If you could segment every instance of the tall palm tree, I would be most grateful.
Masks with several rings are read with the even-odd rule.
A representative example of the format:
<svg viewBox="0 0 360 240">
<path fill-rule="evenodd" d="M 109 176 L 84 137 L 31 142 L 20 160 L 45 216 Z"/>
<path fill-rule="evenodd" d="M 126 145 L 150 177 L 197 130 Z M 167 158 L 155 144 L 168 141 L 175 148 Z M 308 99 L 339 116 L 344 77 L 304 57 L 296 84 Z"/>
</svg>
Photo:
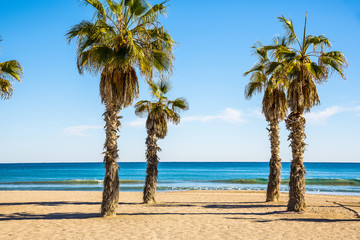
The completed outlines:
<svg viewBox="0 0 360 240">
<path fill-rule="evenodd" d="M 101 211 L 101 216 L 108 216 L 115 215 L 119 197 L 119 182 L 118 171 L 119 167 L 117 163 L 118 155 L 117 141 L 118 137 L 117 132 L 121 125 L 119 113 L 121 109 L 130 106 L 139 93 L 138 78 L 135 69 L 150 82 L 154 74 L 172 73 L 172 51 L 174 43 L 171 37 L 160 23 L 158 17 L 166 13 L 165 2 L 151 6 L 143 0 L 125 0 L 117 1 L 107 0 L 105 4 L 97 0 L 82 0 L 86 4 L 94 8 L 95 14 L 92 22 L 84 20 L 70 29 L 66 35 L 68 41 L 77 39 L 77 65 L 80 75 L 85 70 L 94 73 L 101 73 L 100 84 L 100 97 L 106 108 L 104 115 L 106 136 L 104 147 L 104 161 L 106 170 Z"/>
<path fill-rule="evenodd" d="M 23 72 L 22 67 L 18 61 L 14 60 L 4 62 L 0 62 L 0 98 L 2 99 L 6 99 L 10 98 L 13 92 L 13 88 L 12 83 L 14 81 L 21 81 L 22 74 Z M 1 37 L 0 41 L 2 41 Z"/>
<path fill-rule="evenodd" d="M 166 95 L 171 88 L 169 83 L 165 81 L 161 81 L 157 83 L 150 83 L 151 93 L 156 100 L 154 101 L 142 100 L 135 104 L 135 111 L 136 115 L 141 116 L 147 115 L 146 127 L 148 135 L 145 142 L 147 146 L 146 154 L 147 164 L 147 172 L 143 194 L 143 203 L 155 203 L 155 197 L 158 172 L 157 168 L 159 160 L 157 152 L 161 150 L 157 145 L 157 139 L 164 139 L 167 134 L 167 122 L 171 122 L 177 125 L 180 121 L 180 111 L 188 110 L 188 104 L 185 98 L 178 98 L 172 101 L 167 98 Z"/>
<path fill-rule="evenodd" d="M 306 210 L 305 193 L 305 168 L 303 162 L 303 156 L 305 148 L 305 123 L 304 112 L 309 112 L 312 107 L 319 104 L 320 100 L 317 92 L 316 85 L 322 83 L 328 79 L 329 73 L 336 72 L 345 80 L 344 69 L 347 65 L 345 57 L 340 51 L 330 51 L 326 52 L 325 49 L 331 47 L 330 40 L 323 35 L 316 36 L 306 35 L 307 13 L 306 15 L 302 41 L 295 33 L 291 18 L 287 20 L 284 16 L 278 17 L 286 32 L 289 46 L 267 46 L 265 48 L 282 57 L 287 67 L 287 71 L 290 82 L 287 96 L 288 102 L 291 112 L 285 121 L 287 129 L 290 131 L 289 138 L 291 140 L 292 156 L 291 168 L 289 186 L 289 200 L 287 208 L 288 211 L 294 211 L 298 212 Z"/>
<path fill-rule="evenodd" d="M 243 74 L 246 75 L 251 74 L 250 82 L 245 89 L 245 96 L 248 100 L 255 94 L 264 91 L 264 94 L 262 102 L 262 111 L 266 119 L 269 123 L 269 129 L 268 127 L 271 147 L 271 156 L 269 164 L 269 175 L 266 198 L 266 201 L 278 201 L 280 194 L 281 170 L 281 159 L 279 155 L 279 146 L 280 142 L 279 131 L 279 121 L 283 121 L 286 116 L 288 107 L 287 108 L 286 91 L 288 81 L 284 73 L 284 69 L 280 67 L 281 59 L 269 59 L 267 52 L 260 43 L 260 42 L 254 46 L 255 52 L 259 59 L 259 61 L 248 71 Z M 274 38 L 275 45 L 287 45 L 285 38 Z M 272 69 L 276 65 L 276 70 Z M 269 72 L 270 69 L 271 75 Z"/>
</svg>

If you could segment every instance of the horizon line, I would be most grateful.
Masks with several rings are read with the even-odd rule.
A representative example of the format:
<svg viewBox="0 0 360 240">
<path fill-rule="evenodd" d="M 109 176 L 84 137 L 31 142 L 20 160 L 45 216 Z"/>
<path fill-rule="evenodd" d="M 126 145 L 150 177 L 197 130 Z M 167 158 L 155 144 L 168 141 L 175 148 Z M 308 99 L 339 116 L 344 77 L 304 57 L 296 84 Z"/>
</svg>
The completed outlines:
<svg viewBox="0 0 360 240">
<path fill-rule="evenodd" d="M 161 163 L 270 163 L 267 161 L 161 161 L 163 162 L 158 162 Z M 50 164 L 55 163 L 53 164 L 60 163 L 104 163 L 99 161 L 100 162 L 95 161 L 91 162 L 86 162 L 78 161 L 80 162 L 71 161 L 65 162 L 67 161 L 63 162 L 0 162 L 0 164 L 42 164 L 40 163 Z M 335 162 L 317 161 L 309 161 L 303 163 L 359 163 L 360 165 L 360 161 L 358 162 L 349 161 L 339 162 Z M 145 161 L 125 161 L 123 162 L 116 162 L 119 163 L 148 163 Z M 284 161 L 281 163 L 291 163 L 291 161 Z"/>
</svg>

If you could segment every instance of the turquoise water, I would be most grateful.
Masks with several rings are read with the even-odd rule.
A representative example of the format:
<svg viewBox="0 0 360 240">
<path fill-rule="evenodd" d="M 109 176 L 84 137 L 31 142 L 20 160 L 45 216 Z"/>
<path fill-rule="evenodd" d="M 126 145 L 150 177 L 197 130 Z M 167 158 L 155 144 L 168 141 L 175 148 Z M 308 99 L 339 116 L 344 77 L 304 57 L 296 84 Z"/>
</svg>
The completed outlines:
<svg viewBox="0 0 360 240">
<path fill-rule="evenodd" d="M 266 190 L 269 163 L 263 162 L 164 162 L 159 164 L 158 191 L 186 190 Z M 102 181 L 105 171 L 102 163 L 20 163 L 18 164 L 0 164 L 0 190 L 63 190 L 86 191 L 102 191 Z M 353 195 L 360 196 L 360 163 L 305 163 L 307 173 L 306 180 L 306 192 L 311 193 Z M 142 191 L 145 177 L 146 163 L 142 162 L 130 163 L 120 162 L 120 191 Z M 290 163 L 283 163 L 281 191 L 288 191 L 288 182 Z"/>
</svg>

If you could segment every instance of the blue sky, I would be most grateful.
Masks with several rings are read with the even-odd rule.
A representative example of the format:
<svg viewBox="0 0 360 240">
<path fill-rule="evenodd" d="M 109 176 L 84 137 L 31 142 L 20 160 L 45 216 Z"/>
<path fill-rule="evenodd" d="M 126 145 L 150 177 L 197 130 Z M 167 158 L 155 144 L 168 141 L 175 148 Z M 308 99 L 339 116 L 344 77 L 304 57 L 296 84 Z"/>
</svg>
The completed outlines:
<svg viewBox="0 0 360 240">
<path fill-rule="evenodd" d="M 315 35 L 325 34 L 333 43 L 333 50 L 343 51 L 350 65 L 346 70 L 346 81 L 334 74 L 326 83 L 318 87 L 321 105 L 313 108 L 311 113 L 306 115 L 307 150 L 305 154 L 305 161 L 360 162 L 360 128 L 359 124 L 360 116 L 360 63 L 358 42 L 360 38 L 360 4 L 357 0 L 281 1 L 258 1 L 172 0 L 166 17 L 161 20 L 178 44 L 175 50 L 175 70 L 171 79 L 173 87 L 169 97 L 186 97 L 191 109 L 184 113 L 180 125 L 170 127 L 167 138 L 158 141 L 162 151 L 159 155 L 161 161 L 268 161 L 270 156 L 268 138 L 266 129 L 267 124 L 261 114 L 261 95 L 249 101 L 244 99 L 244 87 L 249 79 L 242 75 L 256 62 L 256 57 L 251 54 L 251 47 L 258 39 L 265 44 L 270 43 L 273 37 L 284 33 L 276 17 L 282 15 L 293 19 L 296 32 L 301 35 L 306 11 L 308 11 L 308 24 L 307 33 Z M 92 18 L 92 8 L 81 5 L 78 0 L 48 1 L 32 0 L 2 1 L 0 20 L 0 34 L 2 38 L 0 53 L 0 62 L 16 58 L 24 68 L 23 82 L 15 85 L 12 99 L 0 101 L 0 137 L 1 162 L 101 162 L 104 137 L 102 114 L 105 108 L 100 101 L 98 86 L 99 76 L 79 75 L 76 68 L 75 59 L 76 46 L 67 44 L 64 35 L 68 29 L 82 20 Z M 146 132 L 143 120 L 135 116 L 133 106 L 120 112 L 123 117 L 119 141 L 119 161 L 145 161 L 145 142 Z M 288 163 L 291 159 L 286 127 L 281 123 L 281 158 Z M 140 100 L 150 98 L 147 86 L 140 78 Z"/>
</svg>

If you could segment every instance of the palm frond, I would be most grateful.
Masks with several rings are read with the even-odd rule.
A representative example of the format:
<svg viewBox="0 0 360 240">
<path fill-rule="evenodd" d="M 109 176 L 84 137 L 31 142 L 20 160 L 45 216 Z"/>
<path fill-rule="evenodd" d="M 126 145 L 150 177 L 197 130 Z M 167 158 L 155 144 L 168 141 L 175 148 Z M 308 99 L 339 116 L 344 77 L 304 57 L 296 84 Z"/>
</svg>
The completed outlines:
<svg viewBox="0 0 360 240">
<path fill-rule="evenodd" d="M 169 55 L 162 51 L 161 51 L 154 49 L 152 50 L 153 62 L 155 68 L 161 71 L 170 71 L 172 67 L 172 62 L 170 57 L 169 59 Z"/>
<path fill-rule="evenodd" d="M 11 60 L 9 61 L 8 61 L 0 63 L 0 77 L 8 79 L 16 79 L 17 81 L 21 81 L 21 79 L 23 71 L 21 66 L 19 62 L 15 60 Z"/>
<path fill-rule="evenodd" d="M 142 117 L 146 115 L 148 112 L 149 114 L 150 108 L 151 110 L 151 105 L 150 101 L 144 100 L 140 101 L 135 104 L 135 114 L 140 117 Z"/>
<path fill-rule="evenodd" d="M 311 75 L 317 82 L 321 83 L 324 79 L 326 75 L 326 73 L 325 69 L 319 66 L 315 63 L 313 62 L 309 62 L 311 63 L 306 63 L 305 66 L 310 76 Z"/>
<path fill-rule="evenodd" d="M 1 78 L 0 79 L 0 98 L 3 99 L 7 99 L 11 97 L 13 90 L 13 88 L 9 80 Z"/>
<path fill-rule="evenodd" d="M 166 94 L 169 90 L 171 90 L 172 87 L 170 82 L 168 81 L 163 81 L 165 80 L 161 81 L 158 83 L 160 92 L 161 92 L 161 96 L 162 95 Z"/>
<path fill-rule="evenodd" d="M 313 51 L 315 52 L 318 47 L 320 47 L 320 51 L 323 52 L 325 47 L 329 48 L 331 47 L 331 43 L 328 38 L 327 38 L 323 35 L 318 36 L 308 35 L 305 40 L 305 44 L 306 48 L 311 45 L 313 45 Z"/>
<path fill-rule="evenodd" d="M 246 85 L 245 90 L 245 97 L 246 99 L 250 99 L 254 94 L 261 93 L 265 87 L 265 76 L 260 73 L 254 73 L 252 76 L 253 79 Z M 257 79 L 259 80 L 254 80 Z"/>
<path fill-rule="evenodd" d="M 345 69 L 348 65 L 348 64 L 344 55 L 344 54 L 338 51 L 330 51 L 332 52 L 323 53 L 319 58 L 319 64 L 325 66 L 330 67 L 330 69 L 340 74 L 340 76 L 344 79 L 346 79 L 344 73 L 344 67 Z"/>
<path fill-rule="evenodd" d="M 172 123 L 177 125 L 178 124 L 180 123 L 180 116 L 179 114 L 175 112 L 171 109 L 166 106 L 165 105 L 164 109 L 166 120 Z"/>
<path fill-rule="evenodd" d="M 158 19 L 159 15 L 165 15 L 167 10 L 167 7 L 164 5 L 169 1 L 165 1 L 163 2 L 155 5 L 151 7 L 150 8 L 148 11 L 139 18 L 139 24 L 144 24 L 152 22 Z"/>
<path fill-rule="evenodd" d="M 185 111 L 189 109 L 189 106 L 187 100 L 184 98 L 178 98 L 173 101 L 170 101 L 169 100 L 168 105 L 172 110 L 173 112 L 178 113 L 180 111 Z"/>
<path fill-rule="evenodd" d="M 109 7 L 111 11 L 117 14 L 121 14 L 121 12 L 123 8 L 122 9 L 122 5 L 121 3 L 117 3 L 111 0 L 106 0 Z"/>
<path fill-rule="evenodd" d="M 255 51 L 262 63 L 263 62 L 264 62 L 268 60 L 267 53 L 267 52 L 264 48 L 260 47 L 257 47 Z"/>
<path fill-rule="evenodd" d="M 78 24 L 74 25 L 66 34 L 66 38 L 69 43 L 74 39 L 78 38 L 78 43 L 83 42 L 85 37 L 88 40 L 90 40 L 95 43 L 104 42 L 111 40 L 116 33 L 113 27 L 107 24 L 106 22 L 102 21 L 95 21 L 94 23 L 87 21 L 84 20 Z M 78 50 L 80 50 L 80 51 L 85 49 L 83 48 Z"/>
<path fill-rule="evenodd" d="M 114 53 L 112 49 L 106 46 L 96 46 L 86 51 L 81 52 L 77 59 L 77 63 L 78 69 L 80 73 L 83 73 L 83 69 L 86 69 L 87 71 L 96 73 L 103 70 L 103 69 L 107 64 L 110 61 L 115 58 Z"/>
<path fill-rule="evenodd" d="M 265 65 L 261 62 L 260 63 L 256 63 L 251 69 L 243 74 L 245 76 L 246 76 L 251 73 L 257 72 L 261 72 L 265 69 Z"/>
<path fill-rule="evenodd" d="M 281 17 L 278 17 L 279 21 L 283 24 L 283 28 L 285 29 L 289 43 L 291 44 L 295 42 L 297 39 L 297 37 L 294 30 L 293 24 L 291 19 L 287 19 L 283 16 L 279 16 Z"/>
<path fill-rule="evenodd" d="M 278 46 L 275 50 L 274 48 L 273 55 L 274 57 L 279 60 L 288 59 L 292 59 L 296 58 L 297 54 L 296 51 L 293 50 L 286 46 L 282 45 L 278 45 Z"/>
<path fill-rule="evenodd" d="M 144 14 L 148 7 L 148 6 L 144 0 L 125 0 L 124 2 L 126 7 L 127 5 L 129 8 L 131 13 L 136 16 L 140 16 Z"/>
<path fill-rule="evenodd" d="M 273 38 L 273 42 L 275 46 L 282 46 L 287 47 L 289 44 L 287 37 L 283 36 L 276 36 Z"/>
<path fill-rule="evenodd" d="M 102 21 L 106 21 L 106 11 L 102 4 L 99 0 L 83 0 L 84 3 L 88 5 L 90 5 L 96 9 L 95 16 L 98 18 L 104 20 Z"/>
<path fill-rule="evenodd" d="M 271 62 L 269 65 L 269 66 L 266 71 L 267 76 L 269 74 L 270 74 L 274 73 L 277 69 L 277 68 L 282 66 L 282 63 L 280 62 Z"/>
</svg>

